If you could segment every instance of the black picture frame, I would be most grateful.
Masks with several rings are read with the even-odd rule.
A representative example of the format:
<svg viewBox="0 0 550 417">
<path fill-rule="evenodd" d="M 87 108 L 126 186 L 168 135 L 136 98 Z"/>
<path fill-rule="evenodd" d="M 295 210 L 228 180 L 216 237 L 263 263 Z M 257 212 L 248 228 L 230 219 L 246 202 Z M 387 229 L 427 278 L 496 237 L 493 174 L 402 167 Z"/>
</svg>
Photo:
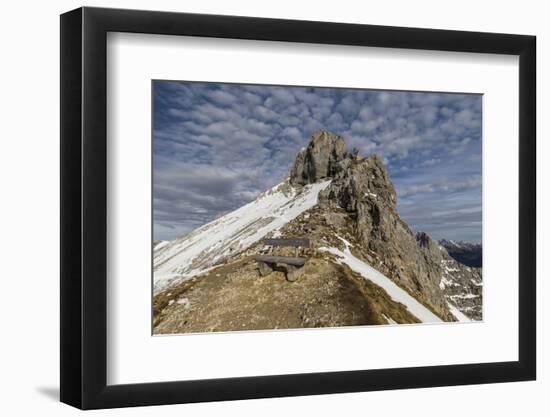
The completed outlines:
<svg viewBox="0 0 550 417">
<path fill-rule="evenodd" d="M 534 380 L 536 376 L 536 40 L 533 36 L 271 19 L 83 7 L 61 15 L 61 318 L 61 401 L 82 409 L 89 409 L 290 396 Z M 519 56 L 519 326 L 519 361 L 506 362 L 264 376 L 107 386 L 107 274 L 107 182 L 106 41 L 108 32 L 120 32 L 328 44 L 500 54 Z"/>
</svg>

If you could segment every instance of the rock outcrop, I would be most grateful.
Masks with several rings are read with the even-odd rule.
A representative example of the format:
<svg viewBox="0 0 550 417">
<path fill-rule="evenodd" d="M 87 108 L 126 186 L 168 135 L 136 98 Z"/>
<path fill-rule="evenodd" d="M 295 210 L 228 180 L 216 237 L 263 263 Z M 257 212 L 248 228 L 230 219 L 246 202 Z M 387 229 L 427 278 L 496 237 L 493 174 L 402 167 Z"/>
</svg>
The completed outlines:
<svg viewBox="0 0 550 417">
<path fill-rule="evenodd" d="M 482 312 L 483 296 L 482 272 L 481 268 L 471 267 L 457 261 L 447 253 L 446 247 L 440 246 L 440 250 L 442 258 L 441 263 L 442 274 L 440 284 L 440 288 L 448 301 L 455 305 L 461 312 L 471 319 L 476 321 L 480 321 L 484 318 Z"/>
<path fill-rule="evenodd" d="M 342 208 L 352 216 L 354 233 L 361 242 L 361 249 L 357 250 L 364 259 L 378 268 L 445 319 L 450 319 L 447 301 L 439 287 L 441 276 L 441 256 L 438 250 L 439 246 L 425 233 L 415 235 L 397 213 L 397 199 L 395 190 L 388 173 L 379 157 L 373 154 L 363 159 L 346 151 L 344 140 L 339 136 L 322 131 L 313 136 L 307 148 L 299 153 L 290 175 L 290 183 L 305 184 L 327 177 L 333 178 L 330 186 L 319 195 L 319 206 L 329 211 L 335 207 Z"/>
<path fill-rule="evenodd" d="M 303 185 L 313 183 L 325 178 L 333 177 L 337 175 L 349 161 L 349 156 L 346 151 L 346 147 L 345 140 L 340 136 L 322 130 L 315 133 L 312 138 L 307 147 L 301 149 L 296 156 L 295 161 L 290 174 L 290 183 L 293 185 Z"/>
</svg>

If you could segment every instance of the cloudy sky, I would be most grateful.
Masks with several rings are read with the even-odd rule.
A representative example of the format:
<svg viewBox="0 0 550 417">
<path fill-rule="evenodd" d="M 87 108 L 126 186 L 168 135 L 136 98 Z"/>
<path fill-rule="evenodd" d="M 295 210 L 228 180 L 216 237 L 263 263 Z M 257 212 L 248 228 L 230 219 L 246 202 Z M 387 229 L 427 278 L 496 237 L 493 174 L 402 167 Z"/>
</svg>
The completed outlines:
<svg viewBox="0 0 550 417">
<path fill-rule="evenodd" d="M 441 238 L 481 242 L 481 137 L 482 97 L 478 95 L 344 89 L 153 81 L 154 239 L 172 239 L 192 230 L 225 212 L 233 210 L 254 199 L 257 194 L 280 182 L 288 173 L 297 151 L 306 144 L 314 131 L 325 129 L 344 136 L 350 149 L 356 145 L 363 157 L 374 152 L 384 160 L 398 194 L 398 208 L 401 215 L 415 231 L 425 231 L 435 238 Z"/>
</svg>

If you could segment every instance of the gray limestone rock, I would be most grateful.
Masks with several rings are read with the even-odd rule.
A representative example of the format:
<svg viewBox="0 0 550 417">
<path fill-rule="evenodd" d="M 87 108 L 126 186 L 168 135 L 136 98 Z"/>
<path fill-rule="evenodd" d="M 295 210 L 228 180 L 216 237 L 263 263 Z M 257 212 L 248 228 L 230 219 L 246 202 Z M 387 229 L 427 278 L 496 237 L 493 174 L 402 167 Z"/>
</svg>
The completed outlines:
<svg viewBox="0 0 550 417">
<path fill-rule="evenodd" d="M 336 227 L 340 226 L 335 209 L 344 209 L 353 219 L 352 229 L 357 238 L 363 243 L 356 251 L 365 259 L 379 259 L 377 267 L 445 320 L 452 320 L 448 307 L 446 295 L 440 285 L 443 273 L 442 254 L 439 245 L 425 233 L 414 233 L 398 214 L 397 207 L 397 196 L 389 175 L 380 158 L 375 154 L 362 159 L 357 152 L 347 153 L 344 139 L 340 136 L 324 131 L 319 131 L 313 135 L 308 145 L 298 153 L 290 174 L 290 183 L 297 185 L 302 185 L 328 178 L 333 178 L 330 186 L 319 194 L 319 205 L 326 213 L 324 217 Z"/>
<path fill-rule="evenodd" d="M 343 138 L 326 131 L 321 130 L 315 133 L 312 137 L 307 147 L 301 149 L 297 155 L 290 174 L 290 182 L 294 185 L 303 185 L 316 182 L 321 179 L 336 176 L 348 162 L 351 156 L 346 153 L 346 145 Z"/>
</svg>

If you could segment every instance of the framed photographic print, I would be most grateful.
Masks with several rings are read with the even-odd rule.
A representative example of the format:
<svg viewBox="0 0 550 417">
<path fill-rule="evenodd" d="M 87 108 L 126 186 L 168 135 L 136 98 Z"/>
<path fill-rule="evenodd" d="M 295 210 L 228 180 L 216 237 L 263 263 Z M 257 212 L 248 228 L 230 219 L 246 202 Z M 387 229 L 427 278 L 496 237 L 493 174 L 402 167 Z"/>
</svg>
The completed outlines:
<svg viewBox="0 0 550 417">
<path fill-rule="evenodd" d="M 145 11 L 83 8 L 61 15 L 61 401 L 85 409 L 533 380 L 536 374 L 535 259 L 535 38 L 531 36 Z"/>
</svg>

